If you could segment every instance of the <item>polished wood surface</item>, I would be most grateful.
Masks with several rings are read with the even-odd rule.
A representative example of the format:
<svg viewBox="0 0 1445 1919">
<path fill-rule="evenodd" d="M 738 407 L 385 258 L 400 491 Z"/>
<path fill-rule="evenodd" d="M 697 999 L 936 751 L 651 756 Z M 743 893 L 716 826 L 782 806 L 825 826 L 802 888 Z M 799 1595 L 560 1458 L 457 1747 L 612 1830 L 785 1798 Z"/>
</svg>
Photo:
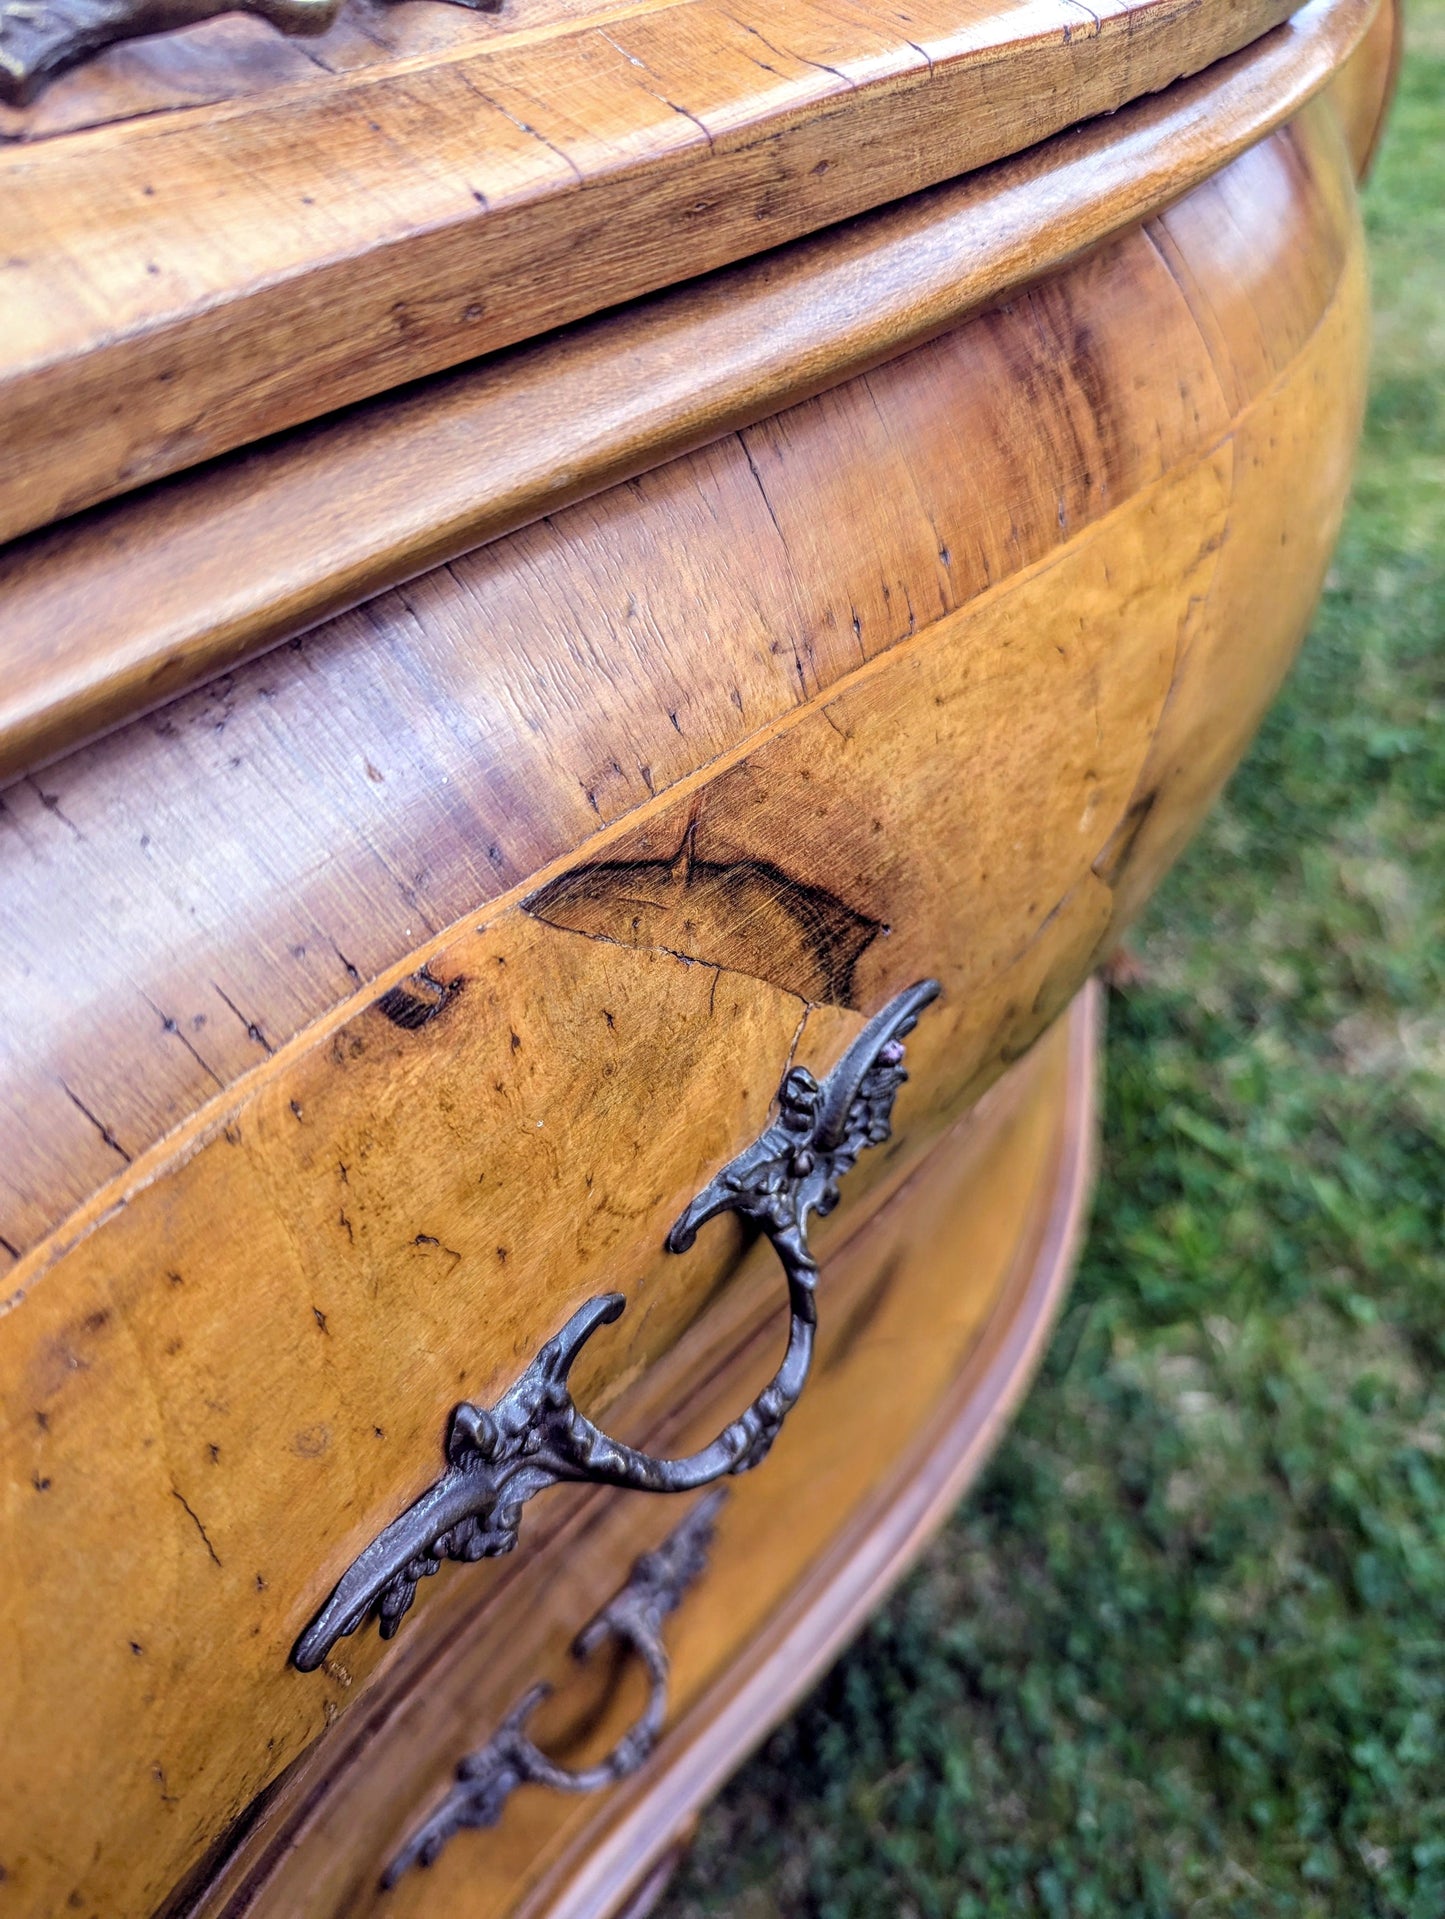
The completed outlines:
<svg viewBox="0 0 1445 1919">
<path fill-rule="evenodd" d="M 1334 73 L 1354 119 L 1379 115 L 1370 91 L 1377 24 L 1355 56 L 1375 0 L 1315 0 L 1285 28 L 1203 75 L 998 166 L 791 249 L 399 396 L 89 515 L 0 553 L 0 778 L 11 777 L 361 600 L 680 453 L 755 422 L 931 338 L 1014 286 L 1160 211 L 1293 114 Z"/>
<path fill-rule="evenodd" d="M 664 1629 L 672 1661 L 668 1734 L 652 1762 L 624 1787 L 583 1802 L 536 1790 L 519 1794 L 494 1832 L 460 1835 L 431 1871 L 415 1871 L 384 1896 L 377 1890 L 381 1867 L 448 1781 L 455 1758 L 481 1743 L 518 1693 L 540 1674 L 559 1682 L 542 1735 L 571 1764 L 605 1751 L 637 1713 L 636 1675 L 576 1668 L 567 1647 L 591 1607 L 619 1584 L 632 1557 L 677 1523 L 672 1502 L 594 1500 L 529 1564 L 494 1569 L 493 1592 L 373 1693 L 353 1730 L 343 1729 L 292 1776 L 216 1873 L 194 1908 L 195 1919 L 454 1912 L 459 1918 L 609 1912 L 647 1872 L 708 1790 L 794 1701 L 888 1587 L 971 1477 L 1031 1373 L 1066 1278 L 1088 1182 L 1097 1002 L 1078 1006 L 938 1148 L 892 1199 L 828 1261 L 821 1284 L 819 1370 L 767 1467 L 732 1484 L 706 1571 Z M 676 1443 L 702 1434 L 747 1394 L 777 1323 L 761 1297 L 730 1345 L 713 1337 L 714 1375 L 686 1393 L 671 1365 L 673 1403 L 687 1408 Z"/>
<path fill-rule="evenodd" d="M 1354 53 L 1344 63 L 1330 85 L 1331 99 L 1343 125 L 1359 178 L 1368 177 L 1387 119 L 1398 76 L 1403 49 L 1403 0 L 1389 0 L 1380 6 Z"/>
<path fill-rule="evenodd" d="M 1364 279 L 1348 152 L 1334 106 L 1323 100 L 1168 211 L 912 355 L 492 546 L 11 789 L 3 879 L 25 1021 L 8 1027 L 7 1231 L 18 1251 L 0 1329 L 6 1555 L 4 1863 L 28 1908 L 148 1912 L 270 1781 L 363 1692 L 380 1650 L 370 1635 L 304 1681 L 283 1665 L 292 1638 L 358 1548 L 433 1477 L 449 1405 L 493 1396 L 586 1295 L 622 1280 L 634 1307 L 578 1372 L 589 1409 L 664 1392 L 667 1360 L 739 1307 L 738 1243 L 720 1226 L 683 1260 L 660 1254 L 661 1234 L 696 1188 L 757 1131 L 788 1056 L 822 1067 L 894 988 L 936 970 L 946 995 L 913 1037 L 894 1150 L 865 1158 L 831 1231 L 856 1226 L 1065 1006 L 1182 841 L 1248 738 L 1305 626 L 1342 505 L 1360 402 Z M 415 1637 L 442 1630 L 473 1589 L 455 1567 L 423 1592 Z"/>
<path fill-rule="evenodd" d="M 512 913 L 546 879 L 628 840 L 671 862 L 706 794 L 702 858 L 727 861 L 755 752 L 841 751 L 839 694 L 872 711 L 877 766 L 918 719 L 917 656 L 941 660 L 970 739 L 960 764 L 1056 792 L 1061 818 L 1078 817 L 1080 797 L 1058 765 L 1058 699 L 1092 700 L 1093 656 L 1118 702 L 1119 762 L 1066 845 L 1079 865 L 1172 843 L 1156 770 L 1192 783 L 1181 832 L 1250 732 L 1261 707 L 1236 695 L 1234 671 L 1272 686 L 1306 619 L 1339 511 L 1358 404 L 1359 240 L 1339 137 L 1323 108 L 1136 234 L 888 368 L 479 552 L 67 760 L 6 794 L 0 909 L 18 932 L 1 957 L 10 1001 L 43 1011 L 2 1034 L 13 1107 L 0 1120 L 0 1235 L 24 1261 L 9 1283 L 23 1292 L 69 1243 L 217 1125 L 231 1088 L 269 1089 L 296 1049 L 310 1049 L 443 949 L 466 915 Z M 983 891 L 972 911 L 1009 946 L 1019 865 L 1007 806 L 965 830 Z M 788 845 L 789 788 L 775 784 L 768 855 L 781 873 L 838 890 L 833 852 Z M 895 888 L 869 876 L 854 909 L 892 925 Z M 971 663 L 1036 621 L 996 683 Z M 973 803 L 949 770 L 939 768 L 941 821 Z M 1159 628 L 1129 618 L 1125 577 L 1159 607 Z M 771 962 L 704 945 L 703 954 L 771 975 Z M 1078 634 L 1076 593 L 1102 606 L 1096 630 Z M 1045 673 L 1054 628 L 1065 651 L 1057 693 Z M 1231 664 L 1224 676 L 1192 670 L 1217 648 Z M 1204 759 L 1179 759 L 1194 714 Z M 1174 674 L 1175 623 L 1189 608 L 1188 639 Z M 1155 713 L 1168 716 L 1141 786 Z M 1277 488 L 1271 458 L 1291 461 L 1292 487 Z M 1037 958 L 1064 934 L 1055 917 Z M 1045 920 L 1062 892 L 1034 901 Z"/>
<path fill-rule="evenodd" d="M 0 605 L 0 1407 L 0 1912 L 240 1919 L 446 1910 L 477 1919 L 603 1919 L 636 1892 L 700 1803 L 873 1603 L 968 1476 L 1022 1388 L 1063 1284 L 1086 1182 L 1097 999 L 1077 998 L 1217 793 L 1271 699 L 1309 619 L 1341 514 L 1362 401 L 1366 284 L 1354 176 L 1374 148 L 1399 41 L 1393 0 L 1127 0 L 1097 16 L 1064 0 L 779 0 L 764 16 L 695 0 L 545 0 L 495 16 L 354 1 L 309 54 L 237 19 L 108 54 L 0 122 L 7 328 L 0 332 Z M 613 1432 L 665 1452 L 706 1441 L 773 1369 L 781 1319 L 776 1258 L 729 1219 L 674 1257 L 662 1237 L 687 1202 L 764 1124 L 786 1064 L 826 1070 L 885 999 L 925 975 L 943 991 L 913 1035 L 891 1143 L 865 1155 L 814 1240 L 824 1263 L 819 1369 L 771 1458 L 732 1489 L 711 1573 L 667 1627 L 676 1683 L 664 1748 L 604 1801 L 521 1794 L 501 1824 L 377 1901 L 377 1867 L 528 1680 L 570 1674 L 539 1725 L 567 1757 L 601 1751 L 637 1708 L 636 1678 L 567 1664 L 569 1636 L 678 1516 L 676 1503 L 559 1486 L 530 1507 L 518 1555 L 428 1579 L 396 1643 L 360 1631 L 304 1676 L 287 1652 L 355 1553 L 436 1477 L 449 1409 L 494 1400 L 584 1299 L 617 1287 L 629 1307 L 575 1367 L 577 1400 Z"/>
<path fill-rule="evenodd" d="M 7 323 L 0 335 L 0 539 L 310 418 L 774 245 L 984 164 L 1208 65 L 1276 25 L 1292 0 L 1126 0 L 1094 14 L 1068 0 L 750 0 L 610 6 L 605 3 L 528 28 L 518 16 L 449 48 L 366 66 L 340 78 L 13 144 L 0 157 L 0 291 Z"/>
</svg>

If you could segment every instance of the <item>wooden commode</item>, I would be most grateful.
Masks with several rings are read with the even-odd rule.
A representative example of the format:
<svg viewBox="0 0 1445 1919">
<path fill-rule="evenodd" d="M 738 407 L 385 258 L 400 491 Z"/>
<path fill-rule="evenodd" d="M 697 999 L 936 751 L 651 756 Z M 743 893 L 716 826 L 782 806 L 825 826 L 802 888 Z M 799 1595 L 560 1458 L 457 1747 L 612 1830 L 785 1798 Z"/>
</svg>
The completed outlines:
<svg viewBox="0 0 1445 1919">
<path fill-rule="evenodd" d="M 602 1918 L 643 1909 L 696 1810 L 820 1672 L 963 1492 L 1025 1389 L 1066 1285 L 1089 1194 L 1101 1002 L 1091 982 L 1245 750 L 1307 627 L 1343 511 L 1362 403 L 1368 305 L 1356 190 L 1388 100 L 1399 29 L 1387 0 L 801 0 L 509 0 L 482 10 L 441 0 L 47 0 L 0 10 L 0 966 L 5 971 L 0 1181 L 0 1919 Z"/>
</svg>

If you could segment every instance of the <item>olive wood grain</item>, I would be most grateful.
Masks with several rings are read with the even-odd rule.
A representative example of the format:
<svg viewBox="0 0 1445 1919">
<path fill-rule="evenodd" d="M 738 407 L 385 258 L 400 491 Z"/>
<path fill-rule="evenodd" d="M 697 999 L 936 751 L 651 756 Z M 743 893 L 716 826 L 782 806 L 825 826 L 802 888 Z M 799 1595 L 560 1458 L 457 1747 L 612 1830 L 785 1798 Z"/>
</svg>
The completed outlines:
<svg viewBox="0 0 1445 1919">
<path fill-rule="evenodd" d="M 727 270 L 695 285 L 207 469 L 13 546 L 0 560 L 0 777 L 2 781 L 359 601 L 597 491 L 847 379 L 948 328 L 973 310 L 1163 208 L 1291 115 L 1348 59 L 1368 26 L 1376 0 L 1314 0 L 1285 27 L 1212 71 L 1015 160 L 759 262 Z"/>
<path fill-rule="evenodd" d="M 1127 0 L 1094 12 L 1060 0 L 678 0 L 670 6 L 584 12 L 539 35 L 504 34 L 339 77 L 177 113 L 152 114 L 0 151 L 0 295 L 8 322 L 0 336 L 0 539 L 310 418 L 785 241 L 984 164 L 1210 64 L 1255 39 L 1289 13 L 1291 0 Z"/>
</svg>

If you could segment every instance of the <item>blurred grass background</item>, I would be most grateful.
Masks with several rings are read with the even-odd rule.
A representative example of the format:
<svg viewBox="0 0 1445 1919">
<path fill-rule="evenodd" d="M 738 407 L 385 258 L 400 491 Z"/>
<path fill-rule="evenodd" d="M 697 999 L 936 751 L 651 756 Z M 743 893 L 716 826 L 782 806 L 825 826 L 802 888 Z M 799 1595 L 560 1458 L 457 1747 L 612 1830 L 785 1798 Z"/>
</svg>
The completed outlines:
<svg viewBox="0 0 1445 1919">
<path fill-rule="evenodd" d="M 1143 977 L 1112 998 L 1103 1174 L 1082 1270 L 1037 1387 L 992 1469 L 899 1595 L 713 1808 L 657 1919 L 1183 1919 L 1445 1919 L 1445 633 L 1445 0 L 1413 0 L 1394 118 L 1365 200 L 1378 307 L 1372 396 L 1352 509 L 1310 644 L 1247 762 L 1136 935 Z"/>
</svg>

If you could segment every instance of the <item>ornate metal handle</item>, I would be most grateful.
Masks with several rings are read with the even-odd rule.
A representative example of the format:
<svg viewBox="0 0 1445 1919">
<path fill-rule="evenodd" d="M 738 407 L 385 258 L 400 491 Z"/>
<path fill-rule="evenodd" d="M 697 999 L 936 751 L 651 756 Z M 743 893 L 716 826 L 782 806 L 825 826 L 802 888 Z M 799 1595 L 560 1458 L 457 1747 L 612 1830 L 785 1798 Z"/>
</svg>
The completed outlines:
<svg viewBox="0 0 1445 1919">
<path fill-rule="evenodd" d="M 458 1762 L 454 1784 L 441 1804 L 416 1828 L 382 1875 L 382 1888 L 390 1888 L 412 1865 L 431 1866 L 456 1831 L 495 1827 L 511 1794 L 522 1784 L 536 1784 L 575 1794 L 601 1790 L 636 1772 L 652 1752 L 666 1717 L 669 1664 L 662 1636 L 662 1620 L 676 1609 L 703 1571 L 726 1488 L 718 1488 L 702 1500 L 656 1551 L 638 1558 L 623 1589 L 579 1634 L 572 1647 L 574 1659 L 586 1659 L 609 1637 L 634 1649 L 652 1681 L 649 1701 L 642 1715 L 601 1763 L 578 1771 L 562 1767 L 544 1755 L 524 1731 L 528 1720 L 553 1689 L 545 1683 L 534 1685 L 519 1699 L 487 1744 Z"/>
<path fill-rule="evenodd" d="M 413 1601 L 418 1582 L 448 1559 L 475 1561 L 514 1549 L 524 1504 L 552 1484 L 581 1481 L 666 1493 L 680 1493 L 752 1468 L 764 1458 L 807 1379 L 814 1341 L 816 1264 L 807 1244 L 808 1219 L 834 1209 L 841 1181 L 863 1150 L 890 1137 L 893 1102 L 905 1078 L 902 1042 L 940 989 L 931 979 L 907 988 L 870 1021 L 822 1083 L 803 1067 L 789 1068 L 779 1089 L 777 1118 L 696 1197 L 666 1237 L 668 1251 L 686 1252 L 703 1223 L 729 1210 L 760 1226 L 779 1256 L 789 1286 L 789 1341 L 778 1371 L 749 1408 L 701 1451 L 680 1459 L 657 1459 L 606 1436 L 575 1407 L 566 1381 L 578 1354 L 599 1326 L 615 1321 L 624 1309 L 624 1296 L 613 1292 L 588 1300 L 541 1350 L 521 1378 L 489 1409 L 461 1403 L 451 1416 L 445 1447 L 448 1469 L 358 1556 L 293 1648 L 292 1663 L 305 1672 L 319 1667 L 338 1640 L 359 1630 L 374 1609 L 382 1638 L 392 1637 Z"/>
</svg>

